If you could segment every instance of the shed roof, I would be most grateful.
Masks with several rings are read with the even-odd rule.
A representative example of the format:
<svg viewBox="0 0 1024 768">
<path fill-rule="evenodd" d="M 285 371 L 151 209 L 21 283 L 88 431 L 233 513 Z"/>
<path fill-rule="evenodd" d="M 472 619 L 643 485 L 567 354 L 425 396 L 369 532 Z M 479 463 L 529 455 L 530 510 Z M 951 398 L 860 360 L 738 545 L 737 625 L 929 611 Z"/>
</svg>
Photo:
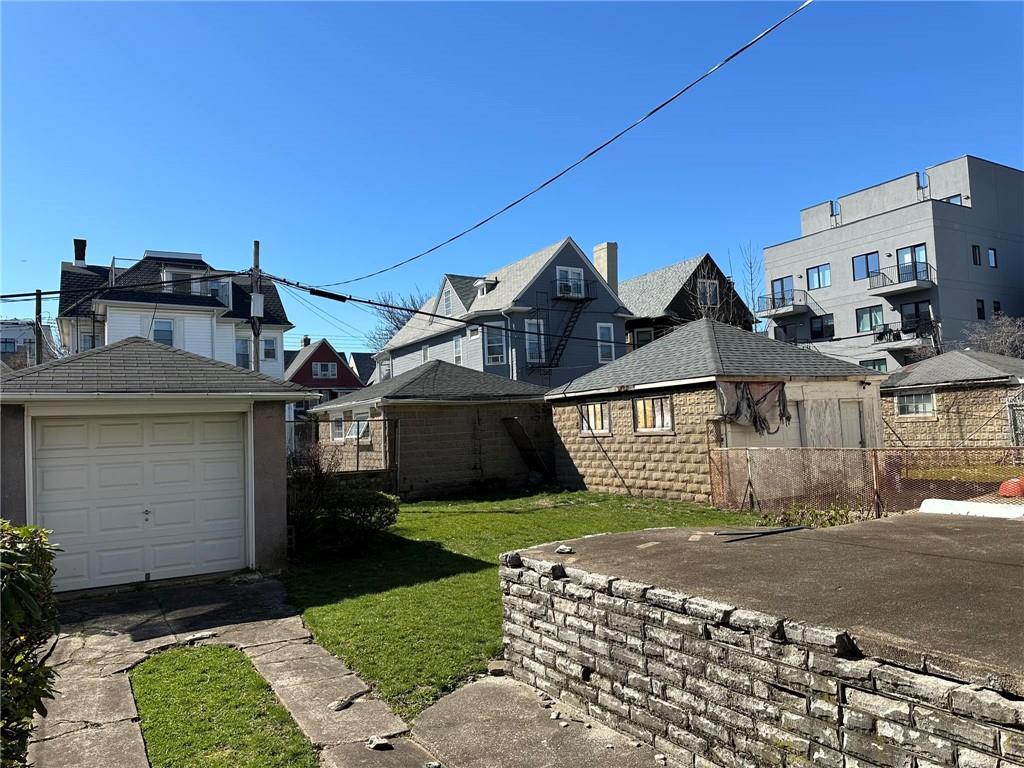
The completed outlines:
<svg viewBox="0 0 1024 768">
<path fill-rule="evenodd" d="M 892 374 L 881 384 L 882 390 L 916 386 L 932 386 L 1002 380 L 1009 384 L 1024 383 L 1024 360 L 986 352 L 967 350 L 955 350 L 903 367 Z"/>
<path fill-rule="evenodd" d="M 839 360 L 805 348 L 776 340 L 710 319 L 699 319 L 691 322 L 623 357 L 551 391 L 548 397 L 571 396 L 589 392 L 709 378 L 823 379 L 881 379 L 880 375 L 861 366 Z"/>
<path fill-rule="evenodd" d="M 108 396 L 153 395 L 244 395 L 286 400 L 315 398 L 316 394 L 299 385 L 138 337 L 129 337 L 111 344 L 14 372 L 3 371 L 1 381 L 5 400 L 44 398 L 55 395 Z"/>
<path fill-rule="evenodd" d="M 542 400 L 547 390 L 540 386 L 478 371 L 438 360 L 434 360 L 387 380 L 348 394 L 316 407 L 314 411 L 335 410 L 343 406 L 382 400 L 391 401 L 411 400 L 415 401 L 456 402 L 491 400 Z"/>
</svg>

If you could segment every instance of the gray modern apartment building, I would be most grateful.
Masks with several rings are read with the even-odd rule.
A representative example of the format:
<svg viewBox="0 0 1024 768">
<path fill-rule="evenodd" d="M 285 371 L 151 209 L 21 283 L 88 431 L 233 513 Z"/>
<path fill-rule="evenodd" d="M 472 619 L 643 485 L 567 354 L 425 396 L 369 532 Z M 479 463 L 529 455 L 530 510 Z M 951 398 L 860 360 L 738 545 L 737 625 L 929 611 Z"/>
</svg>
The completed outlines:
<svg viewBox="0 0 1024 768">
<path fill-rule="evenodd" d="M 813 344 L 820 352 L 881 370 L 893 370 L 935 349 L 950 350 L 962 344 L 964 328 L 971 322 L 987 319 L 1000 312 L 1013 316 L 1024 316 L 1024 171 L 971 156 L 965 156 L 801 210 L 801 237 L 764 249 L 767 294 L 759 299 L 757 315 L 768 322 L 768 333 L 781 340 Z"/>
</svg>

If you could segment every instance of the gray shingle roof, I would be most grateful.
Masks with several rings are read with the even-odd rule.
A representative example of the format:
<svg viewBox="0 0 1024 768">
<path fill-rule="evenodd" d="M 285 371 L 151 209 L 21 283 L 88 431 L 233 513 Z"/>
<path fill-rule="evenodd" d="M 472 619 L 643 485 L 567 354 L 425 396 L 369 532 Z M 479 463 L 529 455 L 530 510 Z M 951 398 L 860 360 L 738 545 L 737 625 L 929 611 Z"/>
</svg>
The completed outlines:
<svg viewBox="0 0 1024 768">
<path fill-rule="evenodd" d="M 349 352 L 348 356 L 359 377 L 364 384 L 368 383 L 374 371 L 376 364 L 373 358 L 373 353 L 367 352 Z"/>
<path fill-rule="evenodd" d="M 544 387 L 510 379 L 441 361 L 434 360 L 388 380 L 340 397 L 313 409 L 319 411 L 336 408 L 348 404 L 380 400 L 424 400 L 453 402 L 497 399 L 542 400 L 548 389 Z"/>
<path fill-rule="evenodd" d="M 474 284 L 480 277 L 450 274 L 444 275 L 455 291 L 463 305 L 468 310 L 471 308 L 477 293 L 477 289 Z"/>
<path fill-rule="evenodd" d="M 625 306 L 637 317 L 658 317 L 666 314 L 670 304 L 705 256 L 700 256 L 676 263 L 660 269 L 631 278 L 620 283 L 618 293 Z"/>
<path fill-rule="evenodd" d="M 891 374 L 881 385 L 882 390 L 900 387 L 925 386 L 998 380 L 1005 380 L 1011 384 L 1024 379 L 1024 360 L 1006 356 L 971 350 L 955 350 L 907 366 Z"/>
<path fill-rule="evenodd" d="M 878 375 L 863 367 L 836 359 L 802 347 L 782 342 L 709 319 L 693 321 L 619 359 L 551 391 L 550 395 L 577 394 L 590 391 L 710 377 L 762 377 L 767 380 L 783 378 L 838 378 L 855 377 L 867 379 Z"/>
<path fill-rule="evenodd" d="M 113 395 L 136 394 L 217 394 L 250 393 L 266 395 L 281 395 L 281 399 L 292 399 L 289 395 L 309 393 L 304 387 L 222 362 L 156 343 L 140 337 L 131 337 L 78 354 L 10 373 L 4 371 L 0 380 L 5 398 L 17 399 L 18 395 L 65 394 L 108 394 Z"/>
</svg>

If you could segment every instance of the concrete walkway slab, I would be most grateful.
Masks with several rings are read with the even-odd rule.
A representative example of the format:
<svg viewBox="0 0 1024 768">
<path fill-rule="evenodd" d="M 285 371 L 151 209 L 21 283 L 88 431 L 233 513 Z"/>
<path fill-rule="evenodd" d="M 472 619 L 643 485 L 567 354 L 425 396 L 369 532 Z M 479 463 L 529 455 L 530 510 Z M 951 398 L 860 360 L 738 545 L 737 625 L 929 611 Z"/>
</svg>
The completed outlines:
<svg viewBox="0 0 1024 768">
<path fill-rule="evenodd" d="M 636 768 L 656 766 L 654 749 L 646 746 L 636 746 L 636 742 L 587 717 L 585 723 L 568 719 L 568 711 L 556 704 L 546 709 L 536 690 L 508 678 L 485 678 L 472 683 L 443 698 L 419 715 L 412 736 L 436 756 L 446 768 Z M 554 709 L 565 713 L 565 719 L 551 719 Z"/>
<path fill-rule="evenodd" d="M 55 686 L 57 692 L 53 700 L 47 702 L 47 718 L 38 720 L 34 736 L 38 739 L 46 739 L 71 730 L 133 719 L 138 716 L 130 684 L 125 674 L 103 677 L 87 677 L 74 675 L 58 678 Z"/>
<path fill-rule="evenodd" d="M 324 649 L 311 643 L 301 644 L 318 652 L 309 652 L 295 643 L 287 643 L 270 653 L 261 655 L 250 655 L 250 659 L 260 674 L 275 688 L 302 685 L 308 686 L 327 681 L 333 681 L 341 677 L 354 677 L 354 674 L 337 659 Z M 245 650 L 258 650 L 261 646 L 254 646 Z"/>
<path fill-rule="evenodd" d="M 29 747 L 29 762 L 40 768 L 97 768 L 104 766 L 123 768 L 150 768 L 142 735 L 137 723 L 128 720 L 92 728 L 85 728 L 53 739 L 32 742 Z"/>
<path fill-rule="evenodd" d="M 387 750 L 371 750 L 361 743 L 343 745 L 327 749 L 321 752 L 321 768 L 421 768 L 438 760 L 413 740 L 406 738 L 391 739 L 392 748 Z"/>
<path fill-rule="evenodd" d="M 383 702 L 370 698 L 361 698 L 354 701 L 346 708 L 336 712 L 330 705 L 334 702 L 369 692 L 369 688 L 357 676 L 352 675 L 307 685 L 288 686 L 275 688 L 275 693 L 310 740 L 318 746 L 330 746 L 347 743 L 362 742 L 375 735 L 388 737 L 404 733 L 409 729 L 405 722 L 393 714 Z"/>
</svg>

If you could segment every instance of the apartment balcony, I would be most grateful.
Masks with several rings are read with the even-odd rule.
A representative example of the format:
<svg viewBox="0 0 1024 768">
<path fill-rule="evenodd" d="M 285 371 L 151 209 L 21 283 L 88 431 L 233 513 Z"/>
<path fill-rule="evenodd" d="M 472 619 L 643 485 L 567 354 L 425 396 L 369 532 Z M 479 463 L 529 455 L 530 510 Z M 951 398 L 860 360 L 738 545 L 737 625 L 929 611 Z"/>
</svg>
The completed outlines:
<svg viewBox="0 0 1024 768">
<path fill-rule="evenodd" d="M 581 301 L 587 301 L 595 298 L 595 281 L 563 277 L 553 281 L 551 297 L 556 300 Z"/>
<path fill-rule="evenodd" d="M 771 295 L 758 297 L 757 304 L 757 317 L 765 319 L 770 319 L 797 315 L 808 311 L 808 300 L 807 293 L 802 290 L 795 289 Z"/>
<path fill-rule="evenodd" d="M 934 326 L 932 320 L 927 318 L 921 318 L 882 325 L 874 329 L 872 345 L 880 349 L 889 351 L 902 350 L 908 350 L 931 344 L 934 331 Z"/>
<path fill-rule="evenodd" d="M 868 294 L 877 297 L 886 297 L 903 293 L 928 289 L 934 287 L 936 282 L 936 273 L 933 266 L 924 262 L 915 262 L 885 267 L 869 276 Z"/>
</svg>

